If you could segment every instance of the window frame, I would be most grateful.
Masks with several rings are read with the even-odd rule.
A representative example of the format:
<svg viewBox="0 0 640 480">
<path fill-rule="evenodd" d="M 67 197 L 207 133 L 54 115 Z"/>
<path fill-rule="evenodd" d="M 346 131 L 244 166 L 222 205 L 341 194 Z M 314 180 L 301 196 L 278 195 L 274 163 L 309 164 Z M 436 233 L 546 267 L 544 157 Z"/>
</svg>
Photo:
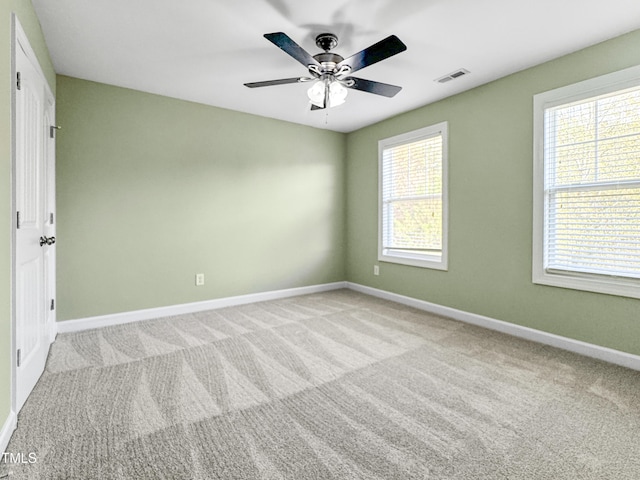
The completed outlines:
<svg viewBox="0 0 640 480">
<path fill-rule="evenodd" d="M 545 110 L 562 105 L 640 86 L 640 65 L 590 79 L 535 95 L 533 103 L 534 114 L 533 185 L 533 241 L 532 264 L 532 283 L 537 284 L 636 298 L 640 298 L 640 281 L 630 278 L 590 273 L 547 271 L 544 247 L 546 242 L 545 201 L 545 171 L 544 144 Z"/>
<path fill-rule="evenodd" d="M 448 122 L 444 121 L 436 124 L 380 140 L 378 144 L 378 261 L 446 271 L 448 270 Z M 383 151 L 388 148 L 407 144 L 433 137 L 438 135 L 442 136 L 442 250 L 441 255 L 415 254 L 400 251 L 386 252 L 383 246 Z"/>
</svg>

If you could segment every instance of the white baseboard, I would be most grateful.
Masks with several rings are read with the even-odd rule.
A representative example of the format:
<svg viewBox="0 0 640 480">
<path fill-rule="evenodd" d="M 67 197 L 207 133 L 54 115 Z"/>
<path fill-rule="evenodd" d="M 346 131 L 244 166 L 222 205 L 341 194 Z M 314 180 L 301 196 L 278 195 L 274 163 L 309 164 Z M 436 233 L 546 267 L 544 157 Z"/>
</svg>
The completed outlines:
<svg viewBox="0 0 640 480">
<path fill-rule="evenodd" d="M 425 311 L 514 336 L 539 343 L 548 345 L 636 370 L 640 370 L 640 356 L 588 343 L 542 331 L 479 315 L 401 295 L 351 282 L 346 282 L 349 289 L 362 293 L 392 301 Z"/>
<path fill-rule="evenodd" d="M 2 428 L 0 431 L 0 453 L 4 453 L 6 449 L 13 432 L 17 425 L 17 416 L 15 412 L 11 411 Z"/>
<path fill-rule="evenodd" d="M 346 288 L 348 282 L 336 282 L 332 283 L 265 292 L 237 296 L 192 303 L 140 310 L 57 322 L 57 333 L 63 333 L 74 332 L 91 329 L 165 317 L 198 312 L 258 302 L 285 298 Z"/>
<path fill-rule="evenodd" d="M 147 309 L 59 322 L 56 325 L 58 333 L 67 333 L 134 322 L 228 307 L 258 302 L 285 298 L 345 288 L 412 307 L 418 309 L 539 343 L 548 345 L 629 368 L 640 371 L 640 356 L 526 327 L 441 305 L 350 282 L 335 282 L 332 283 L 250 294 L 179 305 Z"/>
<path fill-rule="evenodd" d="M 53 343 L 55 340 L 58 331 L 57 324 L 55 321 L 49 324 L 49 344 Z"/>
</svg>

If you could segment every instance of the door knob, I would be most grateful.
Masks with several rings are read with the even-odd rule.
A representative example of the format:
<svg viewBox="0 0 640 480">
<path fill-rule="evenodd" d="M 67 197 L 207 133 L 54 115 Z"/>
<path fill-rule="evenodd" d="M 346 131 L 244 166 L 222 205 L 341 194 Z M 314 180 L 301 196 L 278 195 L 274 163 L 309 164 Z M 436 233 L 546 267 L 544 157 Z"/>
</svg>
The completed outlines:
<svg viewBox="0 0 640 480">
<path fill-rule="evenodd" d="M 55 237 L 51 237 L 41 236 L 39 242 L 39 243 L 41 247 L 46 244 L 47 245 L 51 245 L 55 243 Z"/>
</svg>

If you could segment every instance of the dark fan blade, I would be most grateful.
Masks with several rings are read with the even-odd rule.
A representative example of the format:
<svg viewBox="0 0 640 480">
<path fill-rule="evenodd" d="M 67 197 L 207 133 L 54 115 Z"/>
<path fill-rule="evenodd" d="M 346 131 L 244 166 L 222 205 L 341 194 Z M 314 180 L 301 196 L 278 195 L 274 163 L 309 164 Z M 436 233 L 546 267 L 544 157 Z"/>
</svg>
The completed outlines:
<svg viewBox="0 0 640 480">
<path fill-rule="evenodd" d="M 347 87 L 350 88 L 387 97 L 393 97 L 403 88 L 398 86 L 383 83 L 364 79 L 355 77 L 349 77 L 344 80 L 353 80 L 354 84 Z"/>
<path fill-rule="evenodd" d="M 244 85 L 250 88 L 262 87 L 275 85 L 279 85 L 297 83 L 301 81 L 301 77 L 296 77 L 294 78 L 280 79 L 276 80 L 257 82 L 245 83 Z"/>
<path fill-rule="evenodd" d="M 355 54 L 339 63 L 338 68 L 344 65 L 350 65 L 352 73 L 354 72 L 397 54 L 407 49 L 406 45 L 401 41 L 394 34 Z"/>
<path fill-rule="evenodd" d="M 314 104 L 312 104 L 311 107 L 311 111 L 320 110 L 324 109 L 326 107 L 320 107 Z"/>
<path fill-rule="evenodd" d="M 310 65 L 315 65 L 320 66 L 319 62 L 283 32 L 267 33 L 263 36 L 266 38 L 306 67 Z"/>
</svg>

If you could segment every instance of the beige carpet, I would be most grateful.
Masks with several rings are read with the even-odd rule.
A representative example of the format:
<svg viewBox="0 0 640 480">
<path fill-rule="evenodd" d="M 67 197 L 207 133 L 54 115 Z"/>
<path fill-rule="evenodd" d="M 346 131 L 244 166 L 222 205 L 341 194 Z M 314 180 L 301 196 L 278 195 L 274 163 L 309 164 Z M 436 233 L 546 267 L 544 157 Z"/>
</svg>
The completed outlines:
<svg viewBox="0 0 640 480">
<path fill-rule="evenodd" d="M 442 318 L 346 290 L 336 291 L 59 336 L 53 346 L 45 373 L 19 415 L 19 424 L 7 451 L 37 456 L 35 464 L 0 465 L 0 475 L 13 471 L 9 479 L 262 479 L 267 480 L 396 479 L 640 479 L 640 373 Z"/>
</svg>

